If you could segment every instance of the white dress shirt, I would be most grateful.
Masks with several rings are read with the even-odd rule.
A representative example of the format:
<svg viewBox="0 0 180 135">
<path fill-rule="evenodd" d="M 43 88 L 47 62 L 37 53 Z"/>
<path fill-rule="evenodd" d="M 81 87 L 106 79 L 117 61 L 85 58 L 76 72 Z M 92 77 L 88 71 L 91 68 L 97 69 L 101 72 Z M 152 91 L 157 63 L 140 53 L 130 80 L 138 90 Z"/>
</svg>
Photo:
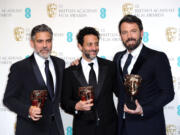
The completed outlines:
<svg viewBox="0 0 180 135">
<path fill-rule="evenodd" d="M 47 59 L 45 59 L 40 56 L 35 52 L 34 51 L 34 55 L 35 59 L 40 71 L 43 78 L 46 84 L 47 84 L 46 76 L 45 71 L 45 60 Z M 51 58 L 49 56 L 47 60 L 49 60 L 49 68 L 53 78 L 54 88 L 55 88 L 54 91 L 55 92 L 56 87 L 55 83 L 56 85 L 56 76 L 55 72 L 54 65 Z"/>
<path fill-rule="evenodd" d="M 98 71 L 99 68 L 97 58 L 93 59 L 91 62 L 87 62 L 86 60 L 82 58 L 81 62 L 82 68 L 85 78 L 88 84 L 89 80 L 89 74 L 91 67 L 87 64 L 92 63 L 94 63 L 93 68 L 95 72 L 96 76 L 97 83 L 98 81 L 98 77 L 99 69 Z"/>
<path fill-rule="evenodd" d="M 128 72 L 128 74 L 130 74 L 134 66 L 135 62 L 136 62 L 139 55 L 142 49 L 143 45 L 142 42 L 136 49 L 131 52 L 132 57 L 133 56 L 130 64 L 127 70 Z M 124 66 L 128 56 L 129 52 L 127 50 L 126 52 L 123 56 L 121 60 L 121 68 L 123 69 Z"/>
</svg>

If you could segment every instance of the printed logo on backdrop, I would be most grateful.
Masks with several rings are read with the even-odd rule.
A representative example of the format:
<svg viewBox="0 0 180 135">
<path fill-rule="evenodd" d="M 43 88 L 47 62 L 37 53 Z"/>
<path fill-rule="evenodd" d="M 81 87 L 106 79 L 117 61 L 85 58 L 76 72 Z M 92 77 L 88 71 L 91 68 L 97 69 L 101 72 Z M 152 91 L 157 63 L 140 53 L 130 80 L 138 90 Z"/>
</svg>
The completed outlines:
<svg viewBox="0 0 180 135">
<path fill-rule="evenodd" d="M 143 37 L 143 42 L 147 43 L 149 40 L 149 33 L 148 32 L 144 32 Z"/>
<path fill-rule="evenodd" d="M 12 17 L 16 15 L 22 15 L 20 14 L 24 11 L 22 9 L 12 8 L 1 8 L 0 11 L 0 17 L 5 17 L 3 18 Z"/>
<path fill-rule="evenodd" d="M 52 50 L 51 53 L 52 56 L 54 56 L 58 57 L 58 53 L 56 51 Z"/>
<path fill-rule="evenodd" d="M 118 32 L 115 32 L 109 31 L 104 28 L 100 29 L 99 28 L 100 36 L 100 41 L 105 42 L 109 42 L 114 41 L 112 42 L 117 41 L 121 41 L 120 36 Z"/>
<path fill-rule="evenodd" d="M 13 31 L 14 37 L 14 39 L 18 42 L 23 41 L 24 40 L 29 41 L 30 37 L 30 29 L 28 28 L 24 28 L 20 26 L 16 26 L 18 27 L 15 27 Z"/>
<path fill-rule="evenodd" d="M 170 16 L 168 15 L 174 15 L 175 13 L 175 8 L 165 7 L 154 7 L 154 5 L 151 6 L 150 4 L 148 7 L 144 7 L 143 4 L 141 8 L 141 4 L 138 4 L 137 1 L 134 5 L 134 3 L 125 3 L 122 5 L 122 9 L 123 15 L 131 14 L 135 15 L 139 17 L 165 17 L 166 15 Z"/>
<path fill-rule="evenodd" d="M 56 16 L 57 12 L 57 4 L 53 3 L 51 3 L 47 5 L 47 11 L 48 17 L 53 18 Z"/>
<path fill-rule="evenodd" d="M 133 11 L 134 7 L 132 3 L 126 3 L 122 5 L 122 9 L 123 15 L 133 14 Z"/>
<path fill-rule="evenodd" d="M 16 41 L 22 41 L 24 36 L 24 28 L 20 27 L 16 27 L 15 29 L 14 27 L 14 37 Z"/>
<path fill-rule="evenodd" d="M 25 11 L 25 16 L 28 20 L 31 16 L 31 8 L 26 8 Z"/>
<path fill-rule="evenodd" d="M 178 105 L 177 108 L 177 113 L 180 117 L 180 105 Z"/>
<path fill-rule="evenodd" d="M 173 27 L 168 27 L 166 30 L 166 38 L 168 42 L 172 42 L 175 41 L 176 37 L 177 29 Z"/>
<path fill-rule="evenodd" d="M 177 59 L 177 64 L 179 68 L 180 66 L 180 55 Z"/>
<path fill-rule="evenodd" d="M 9 65 L 10 65 L 16 61 L 22 60 L 24 58 L 20 56 L 0 56 L 0 64 Z M 2 105 L 0 106 L 1 107 L 2 107 Z M 1 109 L 3 108 L 0 108 Z"/>
<path fill-rule="evenodd" d="M 106 17 L 106 8 L 101 8 L 100 11 L 100 17 L 103 19 L 107 18 Z"/>
<path fill-rule="evenodd" d="M 67 42 L 72 42 L 73 40 L 73 33 L 71 32 L 67 32 Z"/>
<path fill-rule="evenodd" d="M 96 15 L 98 17 L 99 15 L 98 10 L 100 9 L 92 8 L 64 8 L 63 5 L 59 5 L 55 3 L 50 3 L 48 4 L 47 5 L 47 14 L 49 18 L 59 17 L 64 18 L 82 18 Z M 100 11 L 100 17 L 104 19 L 106 16 L 106 10 L 105 8 L 101 8 Z"/>
<path fill-rule="evenodd" d="M 167 135 L 176 135 L 176 126 L 172 124 L 170 124 L 166 126 L 166 131 Z"/>
<path fill-rule="evenodd" d="M 66 135 L 72 135 L 72 127 L 70 126 L 69 125 L 66 129 Z"/>
<path fill-rule="evenodd" d="M 178 15 L 180 18 L 180 8 L 178 8 Z"/>
</svg>

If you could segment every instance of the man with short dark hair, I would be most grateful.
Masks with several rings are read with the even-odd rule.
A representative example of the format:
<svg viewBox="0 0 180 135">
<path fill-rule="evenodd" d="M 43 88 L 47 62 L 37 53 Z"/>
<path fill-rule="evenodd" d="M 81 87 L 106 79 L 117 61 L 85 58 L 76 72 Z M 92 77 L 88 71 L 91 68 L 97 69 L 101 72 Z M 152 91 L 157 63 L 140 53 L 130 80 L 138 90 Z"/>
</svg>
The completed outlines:
<svg viewBox="0 0 180 135">
<path fill-rule="evenodd" d="M 143 27 L 142 23 L 140 19 L 133 15 L 127 15 L 122 18 L 119 24 L 119 30 L 122 41 L 126 49 L 125 51 L 119 52 L 114 56 L 114 62 L 116 62 L 117 70 L 117 83 L 120 90 L 119 98 L 118 111 L 119 116 L 118 135 L 166 135 L 165 119 L 164 116 L 163 107 L 171 101 L 173 100 L 174 96 L 174 91 L 172 78 L 171 69 L 167 56 L 162 52 L 156 51 L 146 47 L 142 42 L 143 32 Z M 127 74 L 133 74 L 141 76 L 142 80 L 140 85 L 138 89 L 137 100 L 135 101 L 136 107 L 135 109 L 131 109 L 127 107 L 127 103 L 128 95 L 125 89 L 124 83 L 124 79 Z"/>
<path fill-rule="evenodd" d="M 66 112 L 71 114 L 74 116 L 73 123 L 73 135 L 117 135 L 117 113 L 114 105 L 113 96 L 114 91 L 117 95 L 117 90 L 115 86 L 116 73 L 115 69 L 115 65 L 113 62 L 97 57 L 99 50 L 99 32 L 94 29 L 95 28 L 89 27 L 85 27 L 80 30 L 77 36 L 78 43 L 78 47 L 82 53 L 82 57 L 79 62 L 79 65 L 70 67 L 65 70 L 63 83 L 62 106 Z M 93 86 L 94 96 L 86 95 L 87 100 L 81 99 L 79 93 L 79 89 L 83 87 L 87 87 L 88 86 Z"/>
<path fill-rule="evenodd" d="M 16 135 L 64 135 L 64 131 L 60 114 L 59 107 L 61 91 L 62 84 L 63 72 L 65 66 L 65 62 L 61 59 L 50 55 L 52 49 L 52 45 L 53 33 L 50 27 L 44 24 L 36 26 L 32 29 L 31 38 L 30 42 L 33 49 L 34 49 L 34 53 L 30 57 L 23 60 L 17 62 L 11 66 L 5 93 L 3 101 L 4 105 L 8 107 L 9 109 L 17 114 Z M 30 98 L 32 93 L 35 90 L 47 90 L 48 94 L 47 95 L 47 99 L 45 100 L 43 108 L 39 106 L 32 105 L 32 102 Z M 42 101 L 36 101 L 39 102 L 44 102 Z"/>
</svg>

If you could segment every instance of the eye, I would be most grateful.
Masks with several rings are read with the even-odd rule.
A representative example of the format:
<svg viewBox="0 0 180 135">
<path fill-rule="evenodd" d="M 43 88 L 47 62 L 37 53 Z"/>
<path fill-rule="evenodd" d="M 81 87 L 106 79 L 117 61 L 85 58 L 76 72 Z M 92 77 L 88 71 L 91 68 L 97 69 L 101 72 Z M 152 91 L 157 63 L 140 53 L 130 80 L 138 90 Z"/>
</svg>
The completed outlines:
<svg viewBox="0 0 180 135">
<path fill-rule="evenodd" d="M 127 31 L 122 31 L 121 34 L 123 35 L 127 34 Z"/>
</svg>

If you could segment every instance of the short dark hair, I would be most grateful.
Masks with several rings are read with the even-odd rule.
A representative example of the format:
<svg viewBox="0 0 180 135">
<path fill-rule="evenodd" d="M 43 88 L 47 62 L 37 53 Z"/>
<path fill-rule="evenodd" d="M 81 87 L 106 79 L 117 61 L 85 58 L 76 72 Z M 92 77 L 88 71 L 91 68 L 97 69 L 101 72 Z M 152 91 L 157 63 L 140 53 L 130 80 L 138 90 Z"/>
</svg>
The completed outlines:
<svg viewBox="0 0 180 135">
<path fill-rule="evenodd" d="M 89 35 L 91 34 L 96 36 L 98 39 L 99 40 L 100 33 L 99 35 L 99 33 L 95 28 L 91 27 L 85 27 L 81 29 L 77 35 L 77 39 L 78 43 L 82 46 L 84 42 L 84 36 Z"/>
<path fill-rule="evenodd" d="M 141 19 L 140 20 L 137 16 L 131 15 L 125 15 L 121 20 L 119 24 L 119 32 L 121 35 L 121 24 L 125 22 L 130 23 L 136 23 L 138 26 L 140 31 L 144 30 L 143 29 L 143 27 Z"/>
<path fill-rule="evenodd" d="M 41 32 L 49 32 L 51 36 L 52 39 L 53 37 L 53 33 L 51 28 L 45 24 L 40 24 L 42 25 L 38 25 L 33 28 L 31 32 L 31 40 L 34 40 L 36 33 Z"/>
</svg>

